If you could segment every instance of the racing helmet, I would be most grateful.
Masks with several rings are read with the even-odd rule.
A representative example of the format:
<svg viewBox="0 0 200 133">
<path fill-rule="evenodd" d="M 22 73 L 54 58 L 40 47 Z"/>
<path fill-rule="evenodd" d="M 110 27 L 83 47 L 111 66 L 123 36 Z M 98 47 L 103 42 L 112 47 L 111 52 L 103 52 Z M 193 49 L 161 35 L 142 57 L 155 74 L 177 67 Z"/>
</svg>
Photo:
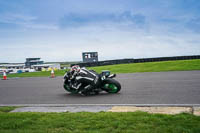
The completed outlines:
<svg viewBox="0 0 200 133">
<path fill-rule="evenodd" d="M 80 70 L 80 66 L 79 65 L 76 65 L 72 66 L 70 71 L 73 72 L 79 72 Z"/>
</svg>

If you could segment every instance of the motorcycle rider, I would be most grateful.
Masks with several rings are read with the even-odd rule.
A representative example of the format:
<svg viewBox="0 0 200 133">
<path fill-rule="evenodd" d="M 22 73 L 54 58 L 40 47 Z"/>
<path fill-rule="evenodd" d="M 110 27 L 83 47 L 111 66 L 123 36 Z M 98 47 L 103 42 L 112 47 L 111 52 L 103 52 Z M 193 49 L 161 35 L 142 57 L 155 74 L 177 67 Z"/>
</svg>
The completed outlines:
<svg viewBox="0 0 200 133">
<path fill-rule="evenodd" d="M 83 67 L 84 68 L 80 68 L 80 66 L 76 65 L 74 66 L 72 66 L 70 70 L 71 75 L 71 79 L 73 82 L 73 84 L 71 84 L 71 88 L 75 89 L 79 89 L 83 83 L 86 84 L 87 84 L 81 92 L 84 95 L 86 95 L 86 93 L 95 88 L 98 84 L 99 77 L 97 73 L 96 72 L 91 70 L 87 70 L 87 69 Z"/>
</svg>

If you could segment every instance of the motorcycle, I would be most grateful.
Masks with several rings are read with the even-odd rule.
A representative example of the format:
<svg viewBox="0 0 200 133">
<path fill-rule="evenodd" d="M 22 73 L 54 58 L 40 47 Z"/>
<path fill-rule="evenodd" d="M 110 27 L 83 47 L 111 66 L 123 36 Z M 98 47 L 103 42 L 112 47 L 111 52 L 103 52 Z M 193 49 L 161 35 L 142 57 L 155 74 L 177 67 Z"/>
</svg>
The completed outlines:
<svg viewBox="0 0 200 133">
<path fill-rule="evenodd" d="M 94 88 L 90 90 L 86 91 L 84 90 L 85 88 L 88 84 L 86 84 L 82 83 L 79 89 L 75 89 L 71 87 L 70 88 L 71 84 L 73 84 L 77 82 L 73 80 L 71 80 L 71 76 L 70 72 L 67 72 L 64 76 L 64 84 L 63 86 L 65 90 L 71 93 L 76 94 L 80 93 L 81 91 L 81 94 L 86 95 L 96 94 L 96 95 L 103 91 L 107 92 L 108 93 L 117 93 L 121 90 L 121 86 L 119 82 L 118 81 L 114 79 L 112 79 L 116 77 L 116 74 L 111 74 L 110 71 L 101 71 L 103 72 L 99 74 L 97 73 L 93 70 L 88 70 L 91 71 L 95 72 L 98 76 L 98 78 L 94 79 L 97 81 L 98 79 L 98 85 Z"/>
</svg>

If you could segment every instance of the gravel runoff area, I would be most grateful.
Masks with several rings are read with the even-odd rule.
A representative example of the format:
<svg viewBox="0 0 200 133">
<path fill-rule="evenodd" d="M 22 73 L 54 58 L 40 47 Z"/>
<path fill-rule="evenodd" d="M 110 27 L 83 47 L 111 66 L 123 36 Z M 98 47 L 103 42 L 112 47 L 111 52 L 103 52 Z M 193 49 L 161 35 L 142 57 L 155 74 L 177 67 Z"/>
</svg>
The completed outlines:
<svg viewBox="0 0 200 133">
<path fill-rule="evenodd" d="M 84 106 L 61 106 L 57 107 L 49 106 L 38 107 L 40 106 L 34 107 L 21 107 L 17 108 L 10 112 L 102 112 L 100 111 L 109 112 L 132 112 L 141 111 L 151 113 L 170 114 L 188 113 L 200 116 L 200 107 L 188 107 L 190 106 L 184 107 L 163 107 L 159 106 L 155 107 L 142 106 L 144 107 L 130 106 L 104 106 L 91 106 L 88 105 Z"/>
</svg>

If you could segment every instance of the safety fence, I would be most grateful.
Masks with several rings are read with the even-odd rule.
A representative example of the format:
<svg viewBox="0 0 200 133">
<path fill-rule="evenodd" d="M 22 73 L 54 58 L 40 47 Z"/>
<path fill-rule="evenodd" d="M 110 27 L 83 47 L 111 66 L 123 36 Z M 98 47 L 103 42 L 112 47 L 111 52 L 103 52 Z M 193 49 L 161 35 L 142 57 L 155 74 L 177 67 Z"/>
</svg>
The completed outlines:
<svg viewBox="0 0 200 133">
<path fill-rule="evenodd" d="M 75 65 L 79 65 L 81 67 L 89 67 L 100 66 L 109 65 L 120 64 L 135 63 L 150 62 L 168 61 L 179 60 L 187 60 L 196 59 L 200 59 L 200 55 L 194 55 L 190 56 L 180 56 L 168 57 L 164 57 L 150 58 L 146 58 L 132 59 L 134 58 L 128 59 L 123 59 L 111 60 L 101 61 L 95 62 L 79 63 L 75 64 L 71 64 L 71 66 Z"/>
</svg>

